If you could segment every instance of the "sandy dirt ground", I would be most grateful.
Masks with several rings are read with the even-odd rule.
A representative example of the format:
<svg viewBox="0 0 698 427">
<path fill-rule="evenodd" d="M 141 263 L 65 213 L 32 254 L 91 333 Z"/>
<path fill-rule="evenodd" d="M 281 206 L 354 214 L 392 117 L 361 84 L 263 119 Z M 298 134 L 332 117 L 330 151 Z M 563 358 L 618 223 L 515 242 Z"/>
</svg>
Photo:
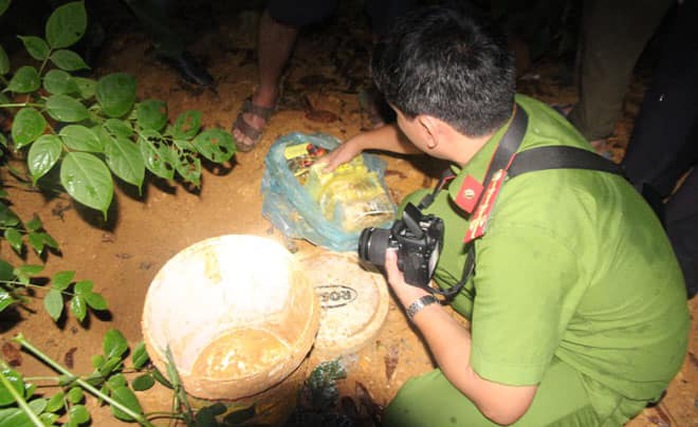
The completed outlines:
<svg viewBox="0 0 698 427">
<path fill-rule="evenodd" d="M 182 187 L 151 181 L 145 184 L 142 195 L 120 183 L 108 220 L 62 196 L 48 197 L 23 185 L 9 175 L 1 177 L 17 212 L 26 219 L 36 212 L 62 247 L 62 256 L 49 255 L 45 268 L 47 275 L 64 270 L 76 270 L 76 279 L 90 279 L 109 302 L 109 315 L 101 318 L 92 315 L 84 328 L 71 317 L 57 327 L 36 301 L 35 312 L 23 310 L 2 318 L 0 344 L 5 344 L 20 330 L 28 339 L 58 361 L 70 362 L 75 372 L 91 372 L 90 356 L 101 352 L 101 340 L 106 329 L 118 328 L 132 345 L 142 340 L 140 322 L 145 294 L 152 279 L 165 262 L 185 247 L 204 239 L 225 234 L 253 234 L 283 241 L 282 237 L 261 214 L 262 198 L 260 189 L 265 153 L 274 140 L 288 132 L 324 132 L 343 140 L 369 125 L 367 113 L 361 109 L 358 92 L 368 85 L 367 63 L 370 37 L 359 10 L 342 10 L 333 22 L 304 30 L 284 78 L 282 97 L 258 148 L 249 153 L 238 153 L 230 164 L 204 172 L 201 192 L 188 192 Z M 130 72 L 138 78 L 140 97 L 167 100 L 171 117 L 189 109 L 202 110 L 204 126 L 230 127 L 244 99 L 253 92 L 256 73 L 255 52 L 256 10 L 240 10 L 220 4 L 211 16 L 185 23 L 185 28 L 197 28 L 191 35 L 191 50 L 203 60 L 216 80 L 217 93 L 183 84 L 176 73 L 155 60 L 150 42 L 134 23 L 126 19 L 123 27 L 107 40 L 95 75 L 118 71 Z M 374 341 L 344 360 L 349 376 L 338 382 L 340 393 L 354 403 L 356 425 L 371 425 L 379 412 L 409 377 L 432 369 L 432 362 L 422 343 L 407 322 L 399 306 L 391 301 L 386 323 Z M 698 322 L 693 322 L 689 355 L 660 405 L 645 410 L 627 425 L 632 426 L 698 426 Z M 554 62 L 540 62 L 521 73 L 519 91 L 551 103 L 573 103 L 577 95 L 564 66 Z M 415 189 L 433 185 L 439 166 L 427 161 L 381 155 L 388 162 L 386 181 L 396 202 Z M 618 124 L 616 135 L 611 141 L 614 158 L 619 161 L 641 99 L 644 81 L 638 76 L 630 89 L 625 116 Z M 139 394 L 147 410 L 167 410 L 170 394 L 157 388 L 153 391 Z M 50 370 L 23 352 L 17 368 L 28 376 L 50 374 Z M 96 426 L 121 425 L 91 400 Z M 319 250 L 304 242 L 295 242 L 299 252 Z M 12 259 L 12 252 L 3 241 L 1 255 Z M 696 300 L 689 302 L 693 314 L 698 308 Z M 312 114 L 318 111 L 328 111 L 333 114 Z M 41 262 L 29 256 L 28 262 Z"/>
</svg>

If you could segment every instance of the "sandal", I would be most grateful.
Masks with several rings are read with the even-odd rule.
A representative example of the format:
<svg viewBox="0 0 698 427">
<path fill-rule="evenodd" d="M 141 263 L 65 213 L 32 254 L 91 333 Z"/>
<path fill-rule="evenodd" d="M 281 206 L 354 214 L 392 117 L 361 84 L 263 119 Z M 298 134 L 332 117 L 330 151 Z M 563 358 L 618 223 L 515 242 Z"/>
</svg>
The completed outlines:
<svg viewBox="0 0 698 427">
<path fill-rule="evenodd" d="M 245 152 L 251 151 L 259 142 L 264 131 L 264 128 L 275 109 L 274 107 L 265 107 L 253 104 L 251 96 L 245 100 L 233 126 L 233 131 L 236 129 L 253 143 L 248 144 L 241 141 L 235 141 L 238 151 Z M 265 121 L 265 123 L 263 127 L 259 129 L 254 127 L 246 121 L 244 119 L 244 114 L 249 114 L 257 116 Z"/>
</svg>

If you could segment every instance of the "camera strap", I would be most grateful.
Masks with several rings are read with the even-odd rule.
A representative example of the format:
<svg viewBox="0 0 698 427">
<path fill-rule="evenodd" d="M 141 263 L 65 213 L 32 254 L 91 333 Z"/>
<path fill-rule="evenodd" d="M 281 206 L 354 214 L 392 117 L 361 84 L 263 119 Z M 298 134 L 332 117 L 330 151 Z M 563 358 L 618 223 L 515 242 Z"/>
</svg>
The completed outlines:
<svg viewBox="0 0 698 427">
<path fill-rule="evenodd" d="M 525 134 L 528 118 L 524 110 L 517 105 L 514 117 L 492 158 L 483 182 L 484 189 L 478 200 L 464 241 L 468 248 L 468 252 L 461 279 L 452 287 L 445 290 L 431 288 L 433 292 L 444 297 L 444 302 L 450 302 L 465 286 L 475 272 L 475 249 L 474 240 L 482 236 L 491 209 L 495 202 L 505 177 L 513 178 L 527 172 L 564 168 L 592 170 L 626 176 L 621 166 L 591 151 L 569 146 L 549 146 L 533 148 L 519 153 L 517 151 Z M 429 203 L 434 200 L 435 196 L 446 184 L 441 182 L 429 196 Z M 469 294 L 474 298 L 474 288 Z M 450 170 L 452 176 L 448 181 L 455 177 Z"/>
<path fill-rule="evenodd" d="M 476 201 L 473 218 L 476 219 L 478 214 L 482 212 L 481 205 L 483 199 L 489 201 L 493 194 L 494 188 L 498 190 L 504 177 L 503 173 L 511 164 L 522 141 L 526 131 L 528 119 L 526 112 L 519 105 L 515 104 L 514 115 L 491 160 L 483 181 L 483 190 Z M 453 299 L 465 286 L 474 272 L 475 264 L 475 246 L 471 239 L 465 242 L 468 247 L 468 252 L 461 279 L 457 284 L 450 288 L 444 290 L 437 288 L 430 288 L 431 292 L 441 295 L 447 302 Z M 456 175 L 448 168 L 443 174 L 433 191 L 422 199 L 419 204 L 420 210 L 428 207 L 434 200 L 436 196 Z M 492 182 L 496 173 L 498 179 L 493 187 Z M 495 200 L 491 200 L 492 205 Z"/>
</svg>

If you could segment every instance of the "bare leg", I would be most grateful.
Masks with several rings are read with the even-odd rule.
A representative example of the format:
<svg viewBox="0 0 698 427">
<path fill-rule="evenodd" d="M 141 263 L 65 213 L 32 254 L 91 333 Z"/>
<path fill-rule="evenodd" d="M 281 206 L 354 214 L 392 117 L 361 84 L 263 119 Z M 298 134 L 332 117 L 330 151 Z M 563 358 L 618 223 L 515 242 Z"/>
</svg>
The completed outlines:
<svg viewBox="0 0 698 427">
<path fill-rule="evenodd" d="M 281 76 L 294 47 L 300 28 L 284 24 L 274 20 L 266 10 L 260 20 L 258 39 L 258 73 L 259 83 L 252 97 L 252 104 L 260 107 L 273 108 L 276 104 L 279 93 L 279 84 Z M 254 129 L 261 130 L 267 125 L 267 119 L 260 115 L 249 111 L 242 115 L 243 120 Z M 253 145 L 257 142 L 246 135 L 236 126 L 233 131 L 236 140 L 246 145 Z"/>
</svg>

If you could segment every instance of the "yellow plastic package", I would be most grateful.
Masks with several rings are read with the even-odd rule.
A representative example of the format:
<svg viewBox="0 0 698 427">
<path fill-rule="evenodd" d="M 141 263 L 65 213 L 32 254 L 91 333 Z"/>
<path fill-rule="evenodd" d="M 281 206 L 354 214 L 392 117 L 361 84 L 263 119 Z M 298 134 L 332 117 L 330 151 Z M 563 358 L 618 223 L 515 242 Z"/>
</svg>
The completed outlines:
<svg viewBox="0 0 698 427">
<path fill-rule="evenodd" d="M 310 167 L 306 187 L 310 195 L 318 204 L 325 218 L 330 221 L 339 221 L 344 231 L 354 231 L 384 223 L 393 219 L 392 202 L 381 184 L 377 173 L 368 169 L 364 163 L 361 155 L 350 162 L 340 166 L 330 173 L 324 172 L 324 164 L 316 163 Z"/>
<path fill-rule="evenodd" d="M 390 196 L 384 182 L 385 162 L 376 155 L 364 153 L 353 160 L 329 173 L 324 172 L 324 164 L 318 161 L 341 143 L 335 138 L 325 134 L 304 134 L 295 132 L 280 137 L 271 146 L 265 158 L 265 171 L 262 181 L 261 191 L 264 197 L 262 209 L 263 215 L 288 238 L 300 238 L 335 251 L 355 251 L 361 231 L 367 227 L 387 227 L 396 217 L 397 207 Z"/>
</svg>

